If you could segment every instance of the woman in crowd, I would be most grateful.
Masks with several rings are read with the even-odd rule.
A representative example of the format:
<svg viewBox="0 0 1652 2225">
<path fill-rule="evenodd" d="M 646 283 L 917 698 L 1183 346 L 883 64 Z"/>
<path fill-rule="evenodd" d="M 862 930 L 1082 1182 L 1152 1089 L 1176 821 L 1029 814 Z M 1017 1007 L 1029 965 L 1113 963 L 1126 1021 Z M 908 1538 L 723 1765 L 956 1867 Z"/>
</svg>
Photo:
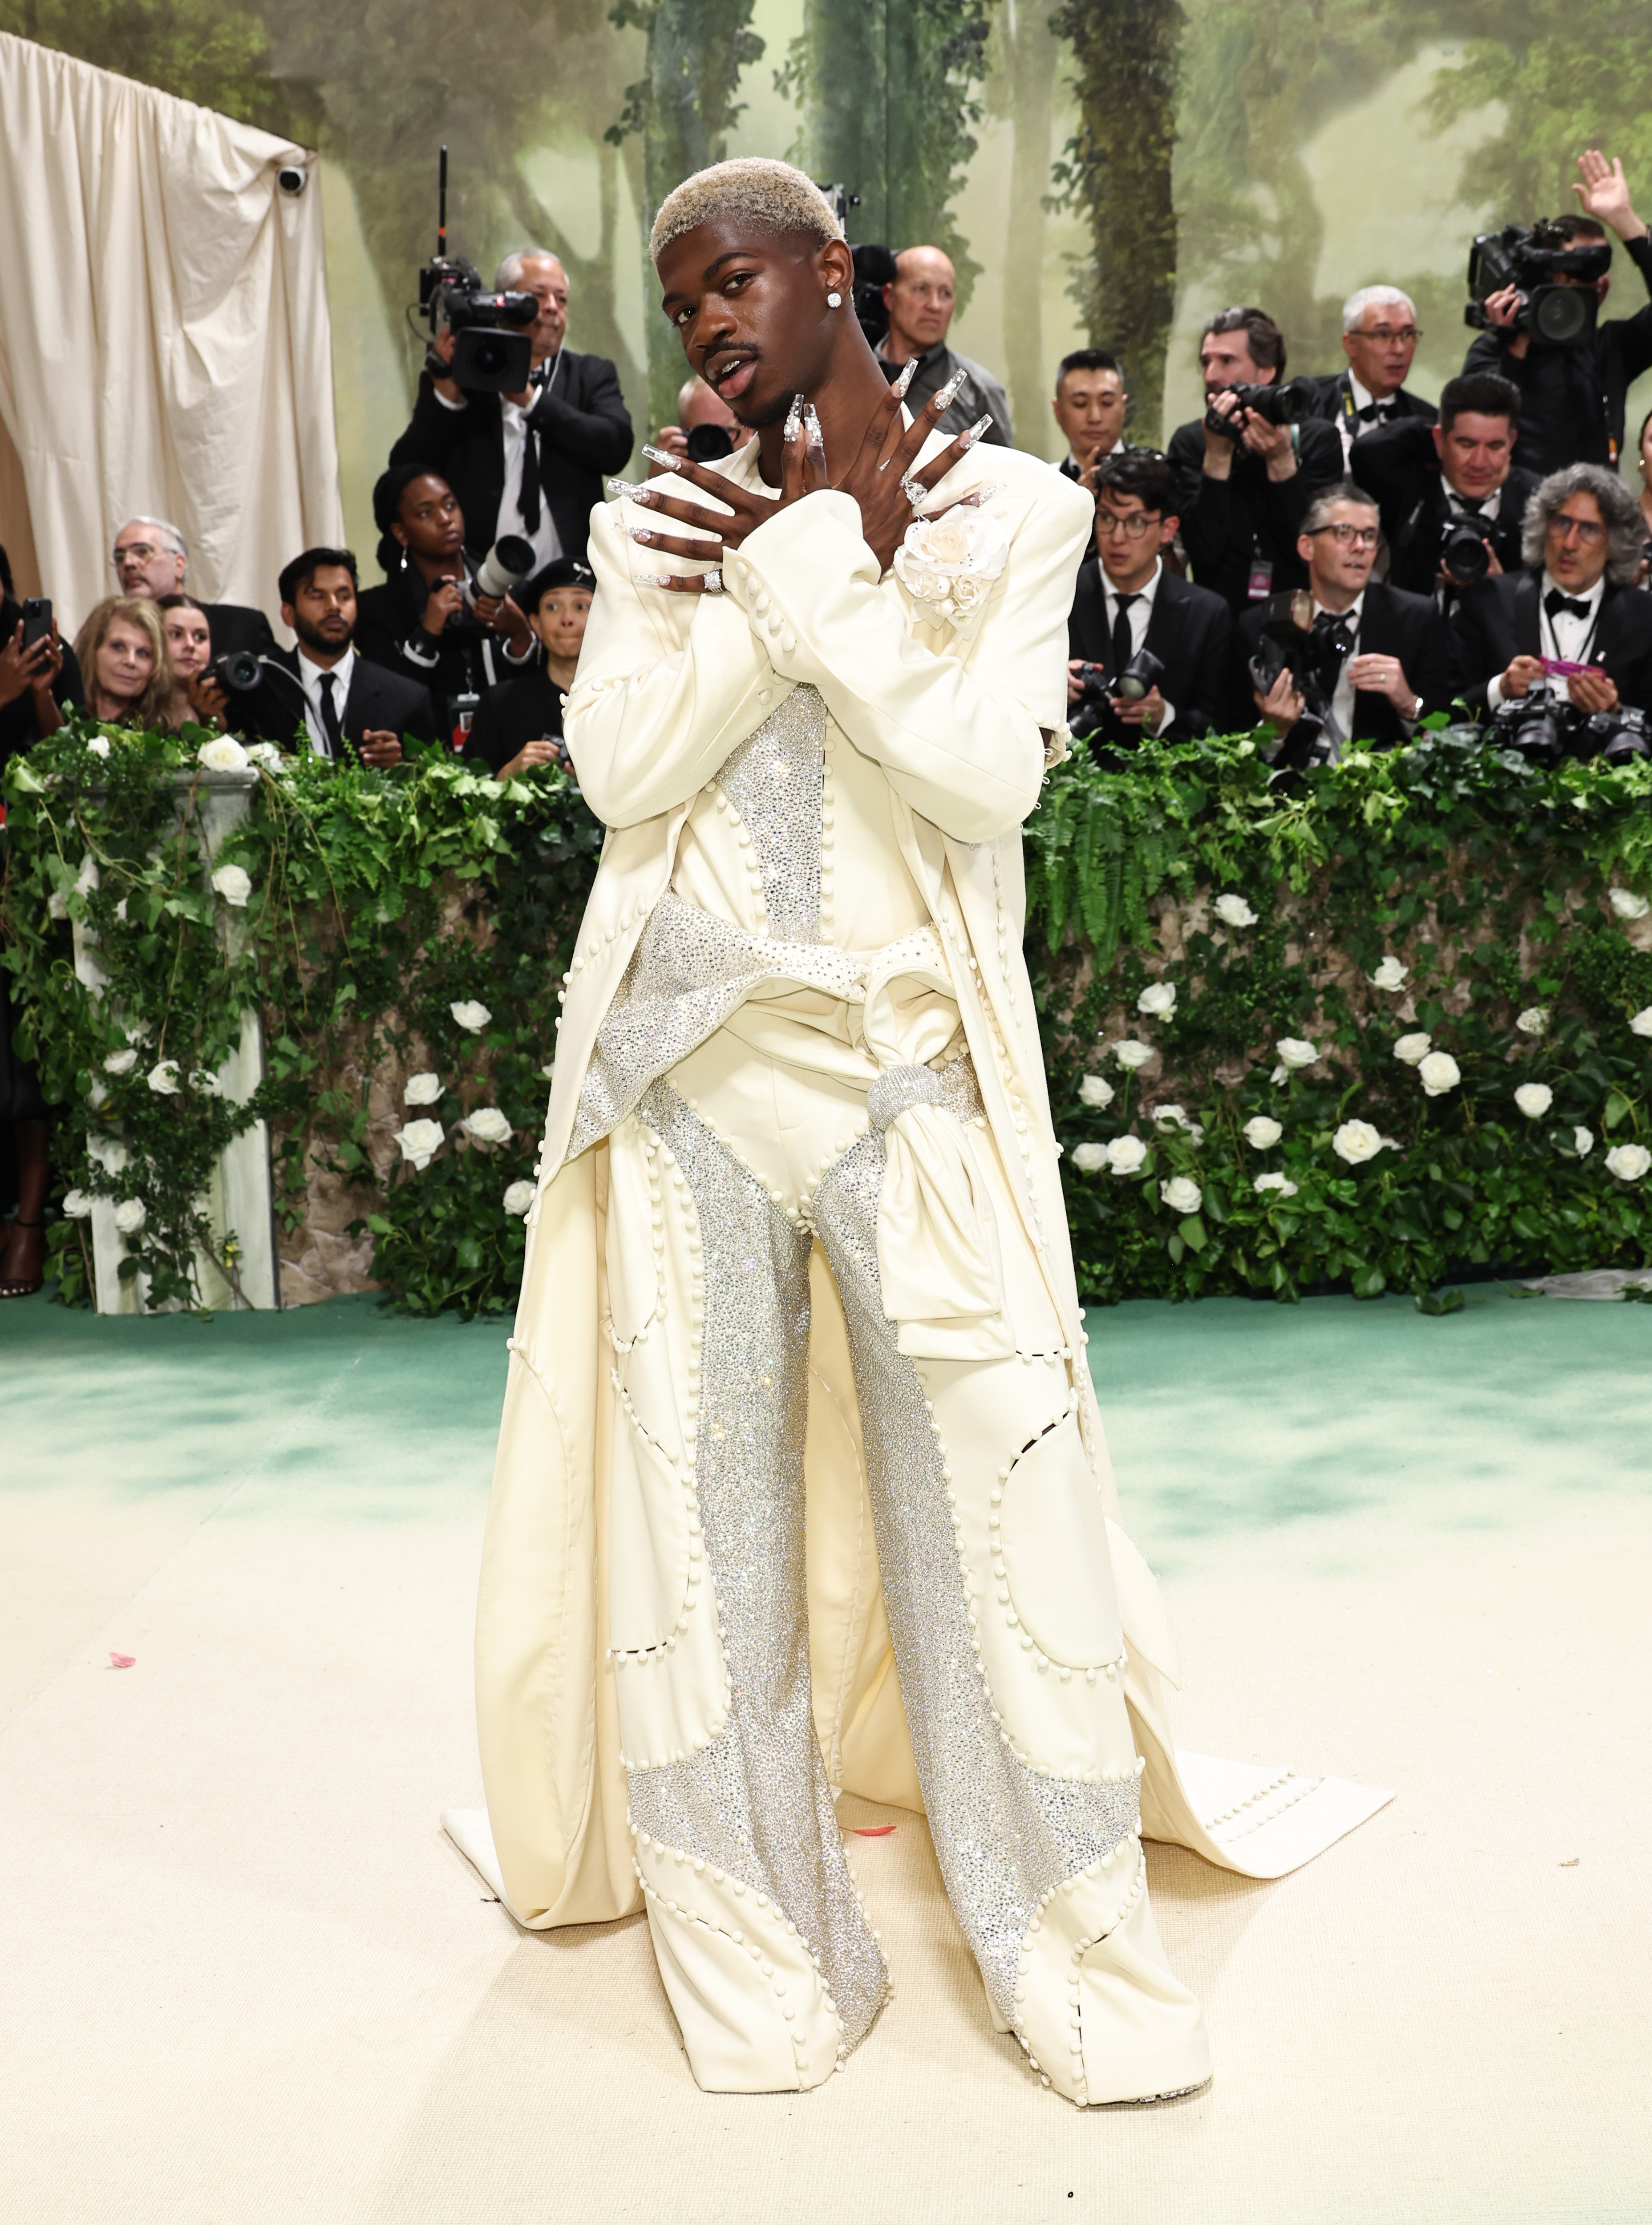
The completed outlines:
<svg viewBox="0 0 1652 2225">
<path fill-rule="evenodd" d="M 48 1109 L 33 1069 L 18 1057 L 13 1046 L 9 970 L 0 964 L 0 1118 L 16 1167 L 17 1216 L 0 1232 L 0 1299 L 28 1296 L 41 1289 L 44 1261 L 44 1208 L 49 1180 Z M 65 706 L 84 704 L 80 675 L 73 653 L 61 645 L 54 620 L 48 632 L 25 649 L 23 613 L 14 596 L 12 577 L 3 548 L 0 550 L 0 766 L 58 729 Z"/>
<path fill-rule="evenodd" d="M 431 690 L 445 731 L 451 733 L 484 692 L 532 658 L 535 644 L 524 615 L 511 599 L 476 596 L 468 606 L 464 592 L 475 567 L 465 548 L 463 512 L 452 489 L 439 475 L 419 465 L 403 465 L 381 474 L 373 492 L 374 518 L 382 536 L 377 555 L 387 580 L 358 596 L 357 653 Z"/>
<path fill-rule="evenodd" d="M 213 656 L 209 618 L 202 605 L 180 591 L 160 598 L 157 601 L 174 684 L 166 722 L 175 731 L 188 723 L 221 725 L 221 720 L 200 707 L 200 684 L 209 671 Z"/>
<path fill-rule="evenodd" d="M 464 750 L 465 758 L 486 764 L 501 781 L 539 765 L 566 762 L 562 740 L 563 694 L 572 685 L 591 605 L 594 576 L 583 562 L 562 558 L 543 567 L 518 593 L 544 654 L 544 662 L 489 691 L 478 711 Z"/>
<path fill-rule="evenodd" d="M 97 605 L 84 622 L 74 644 L 74 653 L 85 678 L 87 704 L 93 716 L 103 722 L 144 730 L 171 729 L 174 678 L 160 614 L 155 604 L 142 598 L 111 597 Z"/>
</svg>

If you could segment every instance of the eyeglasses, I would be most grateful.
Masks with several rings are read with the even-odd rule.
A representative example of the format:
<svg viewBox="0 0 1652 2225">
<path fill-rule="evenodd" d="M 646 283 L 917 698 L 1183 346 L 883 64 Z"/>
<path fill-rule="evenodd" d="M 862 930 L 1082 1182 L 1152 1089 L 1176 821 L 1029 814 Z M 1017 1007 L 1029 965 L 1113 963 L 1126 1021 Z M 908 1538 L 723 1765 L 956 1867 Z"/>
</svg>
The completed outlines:
<svg viewBox="0 0 1652 2225">
<path fill-rule="evenodd" d="M 1312 535 L 1330 535 L 1342 547 L 1376 549 L 1380 540 L 1380 529 L 1376 528 L 1356 528 L 1345 523 L 1334 523 L 1311 530 Z"/>
<path fill-rule="evenodd" d="M 1547 530 L 1555 536 L 1564 541 L 1574 536 L 1585 546 L 1593 545 L 1605 537 L 1607 528 L 1602 523 L 1583 520 L 1559 512 L 1550 519 Z"/>
<path fill-rule="evenodd" d="M 156 555 L 162 552 L 157 545 L 140 542 L 116 548 L 111 553 L 111 561 L 118 568 L 127 560 L 146 562 Z"/>
<path fill-rule="evenodd" d="M 1423 336 L 1422 328 L 1414 325 L 1396 328 L 1380 326 L 1350 335 L 1350 337 L 1363 338 L 1385 342 L 1395 340 L 1414 345 Z"/>
<path fill-rule="evenodd" d="M 1140 540 L 1152 529 L 1157 529 L 1162 523 L 1160 514 L 1134 513 L 1128 515 L 1119 513 L 1104 505 L 1098 504 L 1096 513 L 1097 530 L 1120 533 L 1133 541 Z"/>
</svg>

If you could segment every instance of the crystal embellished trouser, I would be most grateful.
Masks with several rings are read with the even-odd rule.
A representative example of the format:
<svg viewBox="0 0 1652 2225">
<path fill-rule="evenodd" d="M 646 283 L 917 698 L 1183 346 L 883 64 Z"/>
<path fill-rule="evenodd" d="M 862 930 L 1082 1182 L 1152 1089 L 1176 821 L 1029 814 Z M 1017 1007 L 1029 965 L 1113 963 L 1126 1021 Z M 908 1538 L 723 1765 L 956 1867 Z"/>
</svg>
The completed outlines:
<svg viewBox="0 0 1652 2225">
<path fill-rule="evenodd" d="M 1011 2030 L 1048 2082 L 1082 2104 L 1180 2091 L 1209 2075 L 1198 2006 L 1168 1970 L 1148 1909 L 1139 1831 L 1138 1764 L 1118 1671 L 1122 1648 L 1100 1502 L 1080 1438 L 1068 1350 L 982 1121 L 969 1142 L 994 1196 L 1014 1355 L 982 1363 L 905 1359 L 881 1303 L 875 1238 L 885 1144 L 851 1091 L 775 1070 L 772 1119 L 751 1120 L 752 1055 L 736 1049 L 745 1116 L 720 1093 L 717 1039 L 649 1090 L 609 1138 L 607 1292 L 613 1351 L 610 1624 L 633 1839 L 655 1949 L 696 2077 L 708 2090 L 778 2090 L 818 2083 L 867 2033 L 886 1993 L 889 1974 L 846 1864 L 812 1714 L 804 1572 L 810 1248 L 821 1246 L 844 1309 L 884 1597 L 906 1720 L 937 1861 L 955 1911 L 981 1967 L 996 2029 Z"/>
</svg>

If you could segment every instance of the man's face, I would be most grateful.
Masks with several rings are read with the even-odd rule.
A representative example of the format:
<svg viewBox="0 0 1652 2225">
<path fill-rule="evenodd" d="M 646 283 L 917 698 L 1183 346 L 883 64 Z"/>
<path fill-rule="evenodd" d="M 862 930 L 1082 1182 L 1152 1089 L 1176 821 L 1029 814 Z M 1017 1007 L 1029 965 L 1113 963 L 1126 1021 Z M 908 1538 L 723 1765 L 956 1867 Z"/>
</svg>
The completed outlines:
<svg viewBox="0 0 1652 2225">
<path fill-rule="evenodd" d="M 1104 487 L 1098 495 L 1095 533 L 1098 556 L 1111 584 L 1124 592 L 1134 592 L 1151 579 L 1163 546 L 1173 537 L 1179 520 L 1148 510 L 1139 497 Z"/>
<path fill-rule="evenodd" d="M 1592 588 L 1604 569 L 1609 551 L 1607 530 L 1597 498 L 1585 491 L 1571 495 L 1550 520 L 1546 535 L 1545 554 L 1547 568 L 1556 582 L 1573 593 L 1585 593 Z"/>
<path fill-rule="evenodd" d="M 1384 399 L 1399 390 L 1407 377 L 1419 339 L 1414 312 L 1408 304 L 1367 305 L 1357 331 L 1344 333 L 1343 342 L 1353 375 L 1376 399 Z"/>
<path fill-rule="evenodd" d="M 1277 368 L 1259 366 L 1250 354 L 1249 335 L 1243 328 L 1233 332 L 1207 334 L 1201 343 L 1199 352 L 1207 398 L 1223 388 L 1236 384 L 1263 384 L 1274 383 L 1278 376 Z"/>
<path fill-rule="evenodd" d="M 343 566 L 320 566 L 310 580 L 297 586 L 294 601 L 281 607 L 283 618 L 305 646 L 335 662 L 351 644 L 356 618 L 356 589 L 348 570 Z"/>
<path fill-rule="evenodd" d="M 849 296 L 852 263 L 848 250 L 839 241 L 819 245 L 799 231 L 770 231 L 749 218 L 728 216 L 709 219 L 668 244 L 657 265 L 665 313 L 677 329 L 690 370 L 704 379 L 742 427 L 757 428 L 783 422 L 795 393 L 815 394 L 825 377 L 833 344 L 835 314 L 825 304 L 829 290 Z"/>
<path fill-rule="evenodd" d="M 1604 303 L 1611 285 L 1610 272 L 1592 280 L 1561 270 L 1554 270 L 1546 274 L 1544 282 L 1580 288 L 1595 293 L 1598 301 Z M 1573 250 L 1586 249 L 1605 242 L 1605 233 L 1591 231 L 1572 235 L 1568 244 Z"/>
<path fill-rule="evenodd" d="M 533 294 L 541 306 L 534 323 L 525 328 L 531 341 L 533 363 L 537 364 L 551 358 L 560 350 L 566 332 L 569 296 L 569 283 L 561 263 L 552 257 L 531 256 L 524 257 L 512 290 Z"/>
<path fill-rule="evenodd" d="M 1299 537 L 1298 550 L 1309 569 L 1312 588 L 1321 601 L 1337 602 L 1362 593 L 1370 577 L 1377 550 L 1378 521 L 1375 510 L 1353 502 L 1338 502 L 1322 527 Z"/>
<path fill-rule="evenodd" d="M 678 422 L 684 434 L 705 424 L 720 426 L 734 434 L 745 431 L 725 401 L 701 378 L 697 377 L 687 387 L 685 397 L 680 402 Z"/>
<path fill-rule="evenodd" d="M 124 526 L 115 540 L 112 560 L 123 594 L 152 599 L 181 589 L 187 569 L 187 557 L 165 543 L 165 537 L 153 526 L 133 523 Z"/>
<path fill-rule="evenodd" d="M 1510 468 L 1514 435 L 1514 423 L 1508 417 L 1465 412 L 1455 417 L 1448 432 L 1435 426 L 1433 437 L 1446 484 L 1466 499 L 1480 503 L 1504 484 Z"/>
<path fill-rule="evenodd" d="M 1052 404 L 1055 418 L 1074 456 L 1086 464 L 1098 453 L 1110 453 L 1121 439 L 1128 399 L 1118 371 L 1079 370 L 1068 372 L 1061 380 Z"/>
<path fill-rule="evenodd" d="M 531 623 L 550 656 L 561 660 L 576 660 L 583 640 L 592 601 L 591 592 L 582 587 L 569 586 L 550 590 L 543 595 Z"/>
<path fill-rule="evenodd" d="M 904 250 L 897 257 L 897 279 L 883 288 L 883 301 L 889 312 L 892 333 L 912 352 L 924 353 L 945 339 L 956 307 L 956 272 L 950 258 L 937 249 L 923 247 Z"/>
</svg>

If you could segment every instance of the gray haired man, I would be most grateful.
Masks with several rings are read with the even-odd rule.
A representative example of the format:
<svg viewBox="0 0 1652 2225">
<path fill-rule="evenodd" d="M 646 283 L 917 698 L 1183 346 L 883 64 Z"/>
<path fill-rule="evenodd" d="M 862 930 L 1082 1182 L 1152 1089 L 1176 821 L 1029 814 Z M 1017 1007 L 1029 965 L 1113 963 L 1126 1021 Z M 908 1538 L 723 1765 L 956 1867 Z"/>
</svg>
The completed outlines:
<svg viewBox="0 0 1652 2225">
<path fill-rule="evenodd" d="M 156 517 L 139 514 L 124 522 L 115 536 L 111 560 L 122 594 L 157 602 L 163 597 L 185 593 L 190 560 L 185 539 L 176 524 Z M 267 617 L 258 609 L 224 603 L 199 605 L 207 618 L 213 659 L 240 650 L 268 655 L 277 646 Z"/>
<path fill-rule="evenodd" d="M 1434 407 L 1406 390 L 1405 384 L 1420 335 L 1413 301 L 1401 290 L 1381 284 L 1364 287 L 1351 294 L 1343 304 L 1343 345 L 1348 364 L 1341 372 L 1304 382 L 1314 396 L 1312 415 L 1337 423 L 1346 467 L 1355 438 L 1377 426 L 1410 416 L 1431 424 L 1438 415 Z"/>
</svg>

